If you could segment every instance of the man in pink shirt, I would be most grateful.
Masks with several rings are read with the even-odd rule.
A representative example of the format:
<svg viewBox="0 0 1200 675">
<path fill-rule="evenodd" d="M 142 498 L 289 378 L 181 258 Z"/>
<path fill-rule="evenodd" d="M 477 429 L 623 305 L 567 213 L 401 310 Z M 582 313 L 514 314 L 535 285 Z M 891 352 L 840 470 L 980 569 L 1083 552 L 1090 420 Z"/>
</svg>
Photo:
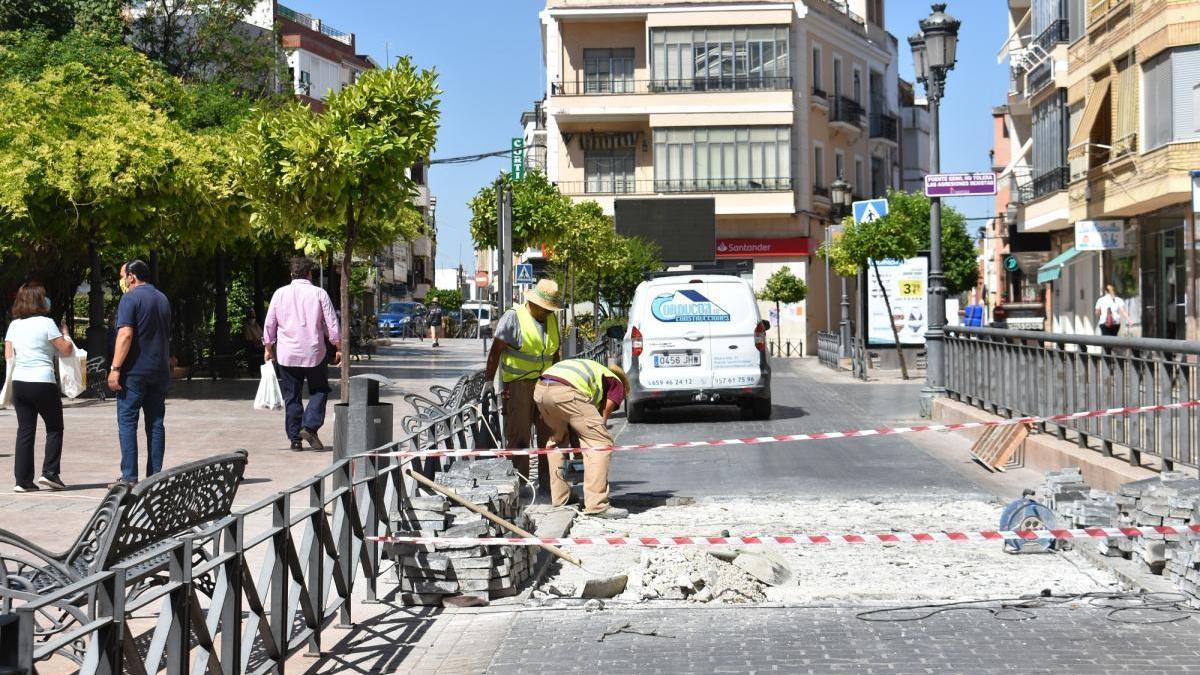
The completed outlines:
<svg viewBox="0 0 1200 675">
<path fill-rule="evenodd" d="M 285 431 L 290 441 L 292 450 L 303 450 L 302 440 L 315 450 L 323 449 L 323 444 L 316 434 L 324 422 L 326 403 L 330 389 L 326 363 L 326 341 L 335 345 L 340 345 L 339 323 L 330 298 L 325 290 L 310 283 L 314 263 L 306 257 L 294 257 L 290 263 L 291 284 L 278 289 L 272 297 L 263 329 L 264 361 L 275 361 L 285 405 Z M 308 385 L 309 397 L 307 408 L 303 405 L 301 391 L 305 381 Z M 340 364 L 341 351 L 335 351 L 334 364 Z"/>
</svg>

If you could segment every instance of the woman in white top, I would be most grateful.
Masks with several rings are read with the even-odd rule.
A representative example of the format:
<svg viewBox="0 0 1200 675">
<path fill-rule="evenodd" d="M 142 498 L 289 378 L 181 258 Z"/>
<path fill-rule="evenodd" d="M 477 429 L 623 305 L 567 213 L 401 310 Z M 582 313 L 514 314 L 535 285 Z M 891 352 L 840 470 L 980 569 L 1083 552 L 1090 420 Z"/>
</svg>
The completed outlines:
<svg viewBox="0 0 1200 675">
<path fill-rule="evenodd" d="M 1118 336 L 1122 322 L 1128 322 L 1129 317 L 1123 300 L 1116 295 L 1114 286 L 1108 283 L 1105 288 L 1106 292 L 1097 299 L 1094 309 L 1094 315 L 1098 322 L 1101 334 L 1108 336 Z"/>
<path fill-rule="evenodd" d="M 47 315 L 51 306 L 43 285 L 28 282 L 18 290 L 12 310 L 13 321 L 9 324 L 5 340 L 5 360 L 15 363 L 12 378 L 12 398 L 18 421 L 14 466 L 17 492 L 37 491 L 41 487 L 58 490 L 66 488 L 59 475 L 64 425 L 61 399 L 54 369 L 55 355 L 70 356 L 75 347 Z M 34 480 L 34 444 L 39 414 L 46 426 L 47 436 L 41 476 Z"/>
</svg>

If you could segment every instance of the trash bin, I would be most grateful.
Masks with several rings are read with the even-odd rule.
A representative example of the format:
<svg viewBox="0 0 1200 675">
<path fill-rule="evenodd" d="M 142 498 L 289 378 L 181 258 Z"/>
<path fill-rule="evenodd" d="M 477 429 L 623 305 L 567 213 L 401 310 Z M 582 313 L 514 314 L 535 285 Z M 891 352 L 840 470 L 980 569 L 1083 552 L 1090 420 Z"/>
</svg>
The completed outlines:
<svg viewBox="0 0 1200 675">
<path fill-rule="evenodd" d="M 334 447 L 333 458 L 335 462 L 350 456 L 365 453 L 393 440 L 393 404 L 379 402 L 380 385 L 389 386 L 393 383 L 387 378 L 373 374 L 351 376 L 349 383 L 348 403 L 339 403 L 334 406 Z"/>
</svg>

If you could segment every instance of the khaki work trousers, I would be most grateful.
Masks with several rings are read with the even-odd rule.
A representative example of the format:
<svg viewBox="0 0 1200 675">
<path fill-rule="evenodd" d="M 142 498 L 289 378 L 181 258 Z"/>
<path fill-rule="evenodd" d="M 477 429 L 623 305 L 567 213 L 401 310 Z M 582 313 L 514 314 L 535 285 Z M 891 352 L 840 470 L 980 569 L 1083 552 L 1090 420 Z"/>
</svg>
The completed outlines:
<svg viewBox="0 0 1200 675">
<path fill-rule="evenodd" d="M 509 397 L 503 402 L 504 410 L 504 429 L 505 449 L 542 448 L 551 437 L 549 428 L 542 419 L 534 402 L 534 390 L 537 379 L 513 381 L 504 385 Z M 525 478 L 529 478 L 530 460 L 529 456 L 515 456 L 511 458 L 515 469 Z M 545 489 L 545 472 L 539 471 L 539 481 Z M 544 460 L 539 463 L 539 469 L 546 466 Z M 532 429 L 536 426 L 536 439 L 534 439 Z"/>
<path fill-rule="evenodd" d="M 541 416 L 550 430 L 552 440 L 557 447 L 571 447 L 573 435 L 581 448 L 609 447 L 615 443 L 596 407 L 587 397 L 571 386 L 538 382 L 534 392 L 534 398 Z M 584 468 L 584 513 L 599 513 L 609 508 L 609 490 L 608 477 L 611 451 L 592 452 L 585 450 L 583 454 Z M 570 495 L 570 485 L 560 473 L 566 460 L 563 454 L 554 453 L 548 456 L 552 504 L 556 506 L 566 505 Z"/>
</svg>

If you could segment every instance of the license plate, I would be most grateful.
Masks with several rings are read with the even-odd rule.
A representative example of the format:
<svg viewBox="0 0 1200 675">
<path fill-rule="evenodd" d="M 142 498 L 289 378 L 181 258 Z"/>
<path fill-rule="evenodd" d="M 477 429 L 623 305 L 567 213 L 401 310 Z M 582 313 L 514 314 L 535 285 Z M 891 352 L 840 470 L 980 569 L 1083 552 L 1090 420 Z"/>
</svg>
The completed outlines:
<svg viewBox="0 0 1200 675">
<path fill-rule="evenodd" d="M 697 367 L 701 365 L 701 358 L 699 354 L 683 353 L 654 354 L 654 366 L 657 368 L 682 367 Z"/>
</svg>

